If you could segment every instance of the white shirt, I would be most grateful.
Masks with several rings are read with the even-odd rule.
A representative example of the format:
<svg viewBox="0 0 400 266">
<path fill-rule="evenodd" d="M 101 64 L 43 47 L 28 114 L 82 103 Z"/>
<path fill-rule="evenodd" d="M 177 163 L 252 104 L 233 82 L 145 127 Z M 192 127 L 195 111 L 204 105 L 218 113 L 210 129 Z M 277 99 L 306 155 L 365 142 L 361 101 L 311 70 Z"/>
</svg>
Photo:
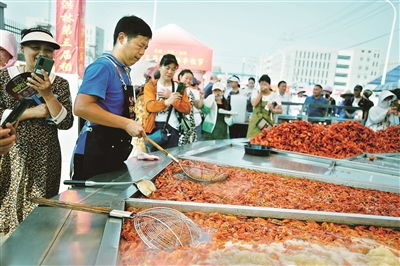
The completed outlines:
<svg viewBox="0 0 400 266">
<path fill-rule="evenodd" d="M 202 121 L 201 113 L 199 109 L 194 106 L 193 107 L 193 112 L 194 116 L 195 124 L 196 127 L 200 125 Z M 189 91 L 193 93 L 194 97 L 194 101 L 196 101 L 200 100 L 200 91 L 196 89 L 190 88 L 188 88 L 188 94 L 189 96 Z"/>
<path fill-rule="evenodd" d="M 169 119 L 168 124 L 174 128 L 177 129 L 179 128 L 179 124 L 176 113 L 175 114 L 175 109 L 173 108 Z M 157 85 L 157 100 L 165 99 L 163 98 L 158 96 L 158 93 L 163 91 L 168 90 L 172 92 L 172 85 L 168 86 L 164 86 L 161 82 L 162 81 L 158 80 Z M 165 122 L 167 118 L 169 108 L 167 108 L 167 109 L 157 113 L 156 116 L 155 121 L 158 122 Z M 177 86 L 176 82 L 175 85 L 175 91 L 177 87 Z"/>
<path fill-rule="evenodd" d="M 275 102 L 279 105 L 281 105 L 281 100 L 275 93 L 271 92 L 270 94 L 266 96 L 262 96 L 261 102 L 262 101 L 267 101 L 269 105 L 269 103 Z M 252 93 L 251 100 L 253 100 L 257 98 L 259 93 L 259 90 L 254 89 Z"/>
<path fill-rule="evenodd" d="M 283 95 L 280 94 L 279 91 L 277 91 L 273 94 L 276 94 L 276 97 L 280 99 L 281 102 L 290 102 L 291 100 L 291 99 L 290 95 L 286 93 Z M 282 105 L 282 114 L 286 115 L 289 114 L 289 105 Z"/>
<path fill-rule="evenodd" d="M 303 105 L 292 105 L 291 104 L 289 112 L 291 114 L 289 115 L 296 116 L 301 112 L 302 106 Z M 297 103 L 304 103 L 306 98 L 307 97 L 299 97 L 297 94 L 292 97 L 292 102 Z"/>
</svg>

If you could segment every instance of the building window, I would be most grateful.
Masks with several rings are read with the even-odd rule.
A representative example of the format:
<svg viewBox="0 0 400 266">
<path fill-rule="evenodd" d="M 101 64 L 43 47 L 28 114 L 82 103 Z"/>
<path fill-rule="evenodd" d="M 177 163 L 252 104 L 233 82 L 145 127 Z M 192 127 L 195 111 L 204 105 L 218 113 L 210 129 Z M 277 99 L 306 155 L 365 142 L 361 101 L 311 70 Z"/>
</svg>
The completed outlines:
<svg viewBox="0 0 400 266">
<path fill-rule="evenodd" d="M 360 52 L 364 53 L 366 51 L 363 50 Z"/>
<path fill-rule="evenodd" d="M 337 68 L 349 69 L 349 65 L 341 64 L 337 64 L 336 67 Z"/>
<path fill-rule="evenodd" d="M 368 50 L 368 53 L 371 53 L 371 50 Z"/>
<path fill-rule="evenodd" d="M 363 57 L 362 58 L 361 56 L 360 61 L 363 61 Z"/>
<path fill-rule="evenodd" d="M 346 73 L 335 73 L 335 76 L 338 77 L 348 77 L 348 74 Z"/>
<path fill-rule="evenodd" d="M 360 77 L 360 75 L 357 75 L 358 80 Z"/>
<path fill-rule="evenodd" d="M 351 58 L 351 56 L 339 55 L 338 55 L 337 59 L 339 59 L 350 60 Z"/>
<path fill-rule="evenodd" d="M 368 70 L 368 66 L 366 66 L 365 68 L 366 72 Z"/>
<path fill-rule="evenodd" d="M 363 68 L 360 66 L 357 68 L 360 70 Z"/>
<path fill-rule="evenodd" d="M 334 82 L 334 85 L 337 86 L 345 86 L 348 85 L 344 82 Z"/>
</svg>

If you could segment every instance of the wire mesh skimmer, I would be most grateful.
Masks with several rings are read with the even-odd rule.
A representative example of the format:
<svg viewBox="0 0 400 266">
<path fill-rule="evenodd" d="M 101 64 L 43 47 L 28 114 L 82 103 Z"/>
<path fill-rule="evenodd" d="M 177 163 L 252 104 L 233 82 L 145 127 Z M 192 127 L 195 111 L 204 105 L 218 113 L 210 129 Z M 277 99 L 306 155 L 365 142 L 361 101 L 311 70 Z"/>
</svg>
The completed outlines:
<svg viewBox="0 0 400 266">
<path fill-rule="evenodd" d="M 31 200 L 38 204 L 94 213 L 107 214 L 112 217 L 123 218 L 132 218 L 136 232 L 141 239 L 148 247 L 153 249 L 168 250 L 180 247 L 187 247 L 196 246 L 200 243 L 200 239 L 202 232 L 200 227 L 182 213 L 174 209 L 163 207 L 150 208 L 136 213 L 108 208 L 76 203 L 65 202 L 61 201 L 42 198 L 35 198 Z"/>
<path fill-rule="evenodd" d="M 182 165 L 180 161 L 174 156 L 151 139 L 147 137 L 146 140 L 150 143 L 156 148 L 174 161 L 178 164 L 184 174 L 191 179 L 195 181 L 204 182 L 208 182 L 210 183 L 223 181 L 227 179 L 228 175 L 229 174 L 223 173 L 221 173 L 215 170 L 201 167 L 193 166 Z"/>
</svg>

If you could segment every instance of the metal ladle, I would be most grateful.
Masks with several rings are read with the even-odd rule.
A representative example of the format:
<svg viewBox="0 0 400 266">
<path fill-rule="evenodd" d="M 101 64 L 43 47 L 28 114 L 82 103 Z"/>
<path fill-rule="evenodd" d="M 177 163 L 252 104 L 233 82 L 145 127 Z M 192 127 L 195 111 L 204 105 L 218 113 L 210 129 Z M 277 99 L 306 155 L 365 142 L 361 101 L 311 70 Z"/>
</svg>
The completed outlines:
<svg viewBox="0 0 400 266">
<path fill-rule="evenodd" d="M 154 183 L 152 181 L 145 179 L 143 179 L 138 181 L 116 182 L 98 182 L 86 180 L 65 180 L 64 183 L 65 185 L 69 185 L 88 186 L 86 187 L 95 186 L 106 186 L 125 185 L 132 185 L 134 184 L 143 195 L 147 197 L 151 195 L 152 192 L 156 191 L 156 187 Z"/>
</svg>

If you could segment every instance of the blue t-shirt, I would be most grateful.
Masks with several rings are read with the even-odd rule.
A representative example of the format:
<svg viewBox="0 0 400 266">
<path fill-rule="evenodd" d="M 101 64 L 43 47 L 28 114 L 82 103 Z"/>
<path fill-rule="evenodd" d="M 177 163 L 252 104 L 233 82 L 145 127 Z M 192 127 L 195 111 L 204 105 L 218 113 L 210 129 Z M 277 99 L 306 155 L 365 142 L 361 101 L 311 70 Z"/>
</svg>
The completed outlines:
<svg viewBox="0 0 400 266">
<path fill-rule="evenodd" d="M 87 67 L 85 71 L 82 84 L 78 90 L 78 94 L 85 94 L 99 97 L 98 98 L 97 104 L 107 111 L 117 115 L 123 115 L 124 101 L 124 97 L 123 86 L 118 73 L 113 63 L 108 59 L 105 56 L 112 58 L 114 62 L 119 68 L 125 83 L 125 84 L 130 85 L 129 79 L 124 67 L 126 67 L 123 63 L 119 62 L 115 57 L 108 53 L 104 53 L 101 57 Z M 78 138 L 76 146 L 75 153 L 80 154 L 84 154 L 85 144 L 87 132 L 82 132 Z M 129 73 L 131 69 L 128 67 Z"/>
<path fill-rule="evenodd" d="M 309 108 L 308 106 L 308 116 L 313 117 L 322 117 L 324 116 L 326 112 L 326 108 L 320 107 L 314 107 L 310 106 Z M 328 104 L 327 100 L 323 97 L 322 96 L 318 98 L 318 99 L 313 96 L 308 96 L 305 101 L 305 104 Z"/>
</svg>

